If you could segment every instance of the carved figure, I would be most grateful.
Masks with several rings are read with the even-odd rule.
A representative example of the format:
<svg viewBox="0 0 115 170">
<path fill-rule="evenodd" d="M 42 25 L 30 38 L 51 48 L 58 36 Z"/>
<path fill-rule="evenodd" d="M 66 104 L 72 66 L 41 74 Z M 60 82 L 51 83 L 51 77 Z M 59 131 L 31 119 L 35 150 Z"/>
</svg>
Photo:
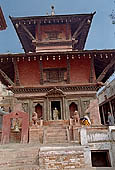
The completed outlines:
<svg viewBox="0 0 115 170">
<path fill-rule="evenodd" d="M 58 117 L 59 113 L 56 107 L 53 111 L 53 118 L 54 120 L 58 120 Z"/>
<path fill-rule="evenodd" d="M 79 124 L 79 119 L 80 121 L 79 115 L 77 110 L 75 110 L 73 117 L 75 123 L 76 124 L 74 125 Z"/>
<path fill-rule="evenodd" d="M 35 112 L 33 112 L 32 117 L 32 125 L 37 125 L 37 121 L 38 117 L 37 119 L 37 113 Z"/>
</svg>

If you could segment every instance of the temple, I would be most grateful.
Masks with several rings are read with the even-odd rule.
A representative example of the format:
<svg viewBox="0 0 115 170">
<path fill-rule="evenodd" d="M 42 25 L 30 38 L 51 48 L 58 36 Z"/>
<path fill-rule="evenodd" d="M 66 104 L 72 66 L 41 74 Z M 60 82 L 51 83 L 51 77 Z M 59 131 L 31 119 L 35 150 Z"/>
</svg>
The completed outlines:
<svg viewBox="0 0 115 170">
<path fill-rule="evenodd" d="M 19 38 L 25 53 L 17 54 L 0 54 L 0 69 L 1 81 L 14 93 L 14 101 L 12 107 L 12 112 L 3 117 L 3 124 L 1 140 L 2 144 L 8 143 L 12 141 L 17 142 L 33 144 L 39 144 L 39 150 L 36 154 L 35 148 L 33 148 L 33 155 L 37 156 L 38 153 L 40 163 L 36 166 L 42 169 L 64 169 L 68 168 L 70 169 L 92 167 L 111 167 L 115 166 L 115 158 L 112 156 L 115 151 L 115 144 L 111 145 L 111 142 L 115 143 L 115 130 L 106 125 L 102 125 L 97 96 L 96 94 L 99 88 L 103 86 L 106 81 L 114 71 L 115 59 L 115 50 L 84 50 L 87 38 L 95 12 L 90 14 L 55 15 L 53 5 L 51 15 L 45 16 L 19 17 L 10 17 L 17 34 Z M 87 123 L 89 124 L 83 123 L 83 119 L 86 115 L 91 120 Z M 109 149 L 113 146 L 113 150 Z M 12 164 L 10 160 L 8 164 Z M 34 167 L 34 160 L 32 164 Z M 55 147 L 52 149 L 52 145 Z M 18 103 L 20 107 L 17 106 Z"/>
</svg>

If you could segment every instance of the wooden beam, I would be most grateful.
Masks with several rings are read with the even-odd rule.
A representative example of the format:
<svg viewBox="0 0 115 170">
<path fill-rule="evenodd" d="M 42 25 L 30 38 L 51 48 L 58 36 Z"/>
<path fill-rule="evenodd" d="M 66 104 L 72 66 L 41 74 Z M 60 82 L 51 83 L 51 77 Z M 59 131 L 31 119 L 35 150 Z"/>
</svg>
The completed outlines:
<svg viewBox="0 0 115 170">
<path fill-rule="evenodd" d="M 5 72 L 0 69 L 0 73 L 3 78 L 4 78 L 6 82 L 8 82 L 9 85 L 14 86 L 14 84 L 12 80 L 5 74 L 7 73 L 3 73 Z"/>
<path fill-rule="evenodd" d="M 28 35 L 31 40 L 35 40 L 35 38 L 27 28 L 24 24 L 20 23 L 22 24 L 20 24 L 25 31 Z"/>
<path fill-rule="evenodd" d="M 102 81 L 102 80 L 105 76 L 108 71 L 115 63 L 115 56 L 105 68 L 97 79 L 96 81 L 98 82 Z"/>
</svg>

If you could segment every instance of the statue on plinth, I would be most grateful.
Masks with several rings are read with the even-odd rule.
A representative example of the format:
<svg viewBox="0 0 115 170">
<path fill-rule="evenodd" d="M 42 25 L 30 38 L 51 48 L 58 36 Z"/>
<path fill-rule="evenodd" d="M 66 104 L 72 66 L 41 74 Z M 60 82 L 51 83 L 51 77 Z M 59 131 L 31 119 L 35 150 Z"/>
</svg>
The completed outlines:
<svg viewBox="0 0 115 170">
<path fill-rule="evenodd" d="M 33 112 L 32 117 L 32 125 L 37 125 L 37 118 L 38 120 L 37 113 L 35 112 Z"/>
<path fill-rule="evenodd" d="M 73 119 L 75 123 L 75 125 L 79 125 L 80 123 L 79 122 L 80 118 L 77 110 L 74 111 Z"/>
<path fill-rule="evenodd" d="M 53 118 L 54 120 L 58 120 L 58 117 L 59 113 L 56 107 L 55 108 L 53 111 Z"/>
</svg>

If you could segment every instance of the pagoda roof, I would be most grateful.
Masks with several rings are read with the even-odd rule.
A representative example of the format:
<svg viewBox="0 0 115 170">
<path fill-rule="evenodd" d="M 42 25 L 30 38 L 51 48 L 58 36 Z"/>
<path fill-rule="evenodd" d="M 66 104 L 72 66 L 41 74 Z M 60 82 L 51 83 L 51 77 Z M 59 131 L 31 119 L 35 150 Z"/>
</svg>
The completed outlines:
<svg viewBox="0 0 115 170">
<path fill-rule="evenodd" d="M 7 26 L 6 23 L 2 10 L 1 6 L 0 8 L 0 30 L 2 30 L 6 29 Z"/>
<path fill-rule="evenodd" d="M 114 49 L 109 50 L 85 50 L 79 51 L 61 52 L 50 52 L 46 53 L 42 52 L 34 53 L 28 53 L 10 54 L 0 54 L 0 79 L 4 85 L 11 85 L 6 81 L 7 79 L 6 75 L 12 80 L 10 81 L 14 82 L 14 66 L 13 61 L 16 60 L 18 61 L 23 60 L 27 60 L 30 62 L 33 60 L 41 60 L 42 58 L 46 59 L 46 63 L 47 61 L 47 57 L 56 57 L 61 58 L 66 57 L 72 59 L 74 59 L 79 58 L 77 59 L 85 58 L 83 59 L 91 58 L 94 60 L 94 64 L 96 76 L 97 79 L 100 83 L 100 81 L 104 83 L 112 74 L 115 70 L 115 50 Z M 2 72 L 1 74 L 1 70 L 4 72 L 3 74 Z M 7 74 L 3 76 L 4 73 Z M 6 78 L 6 79 L 4 78 L 5 76 Z"/>
<path fill-rule="evenodd" d="M 10 18 L 13 24 L 19 38 L 25 52 L 35 52 L 35 47 L 32 43 L 32 42 L 31 38 L 27 35 L 27 29 L 31 36 L 31 37 L 35 37 L 35 28 L 38 23 L 41 25 L 56 24 L 60 24 L 69 23 L 71 26 L 71 33 L 74 34 L 74 33 L 77 28 L 80 28 L 80 33 L 78 37 L 78 42 L 76 48 L 76 49 L 81 50 L 85 49 L 84 48 L 88 33 L 91 25 L 92 19 L 95 13 L 94 11 L 94 13 L 86 14 L 80 14 L 62 15 L 39 16 L 21 17 L 11 17 L 10 15 Z M 22 25 L 23 25 L 26 27 L 26 31 L 24 28 Z"/>
</svg>

